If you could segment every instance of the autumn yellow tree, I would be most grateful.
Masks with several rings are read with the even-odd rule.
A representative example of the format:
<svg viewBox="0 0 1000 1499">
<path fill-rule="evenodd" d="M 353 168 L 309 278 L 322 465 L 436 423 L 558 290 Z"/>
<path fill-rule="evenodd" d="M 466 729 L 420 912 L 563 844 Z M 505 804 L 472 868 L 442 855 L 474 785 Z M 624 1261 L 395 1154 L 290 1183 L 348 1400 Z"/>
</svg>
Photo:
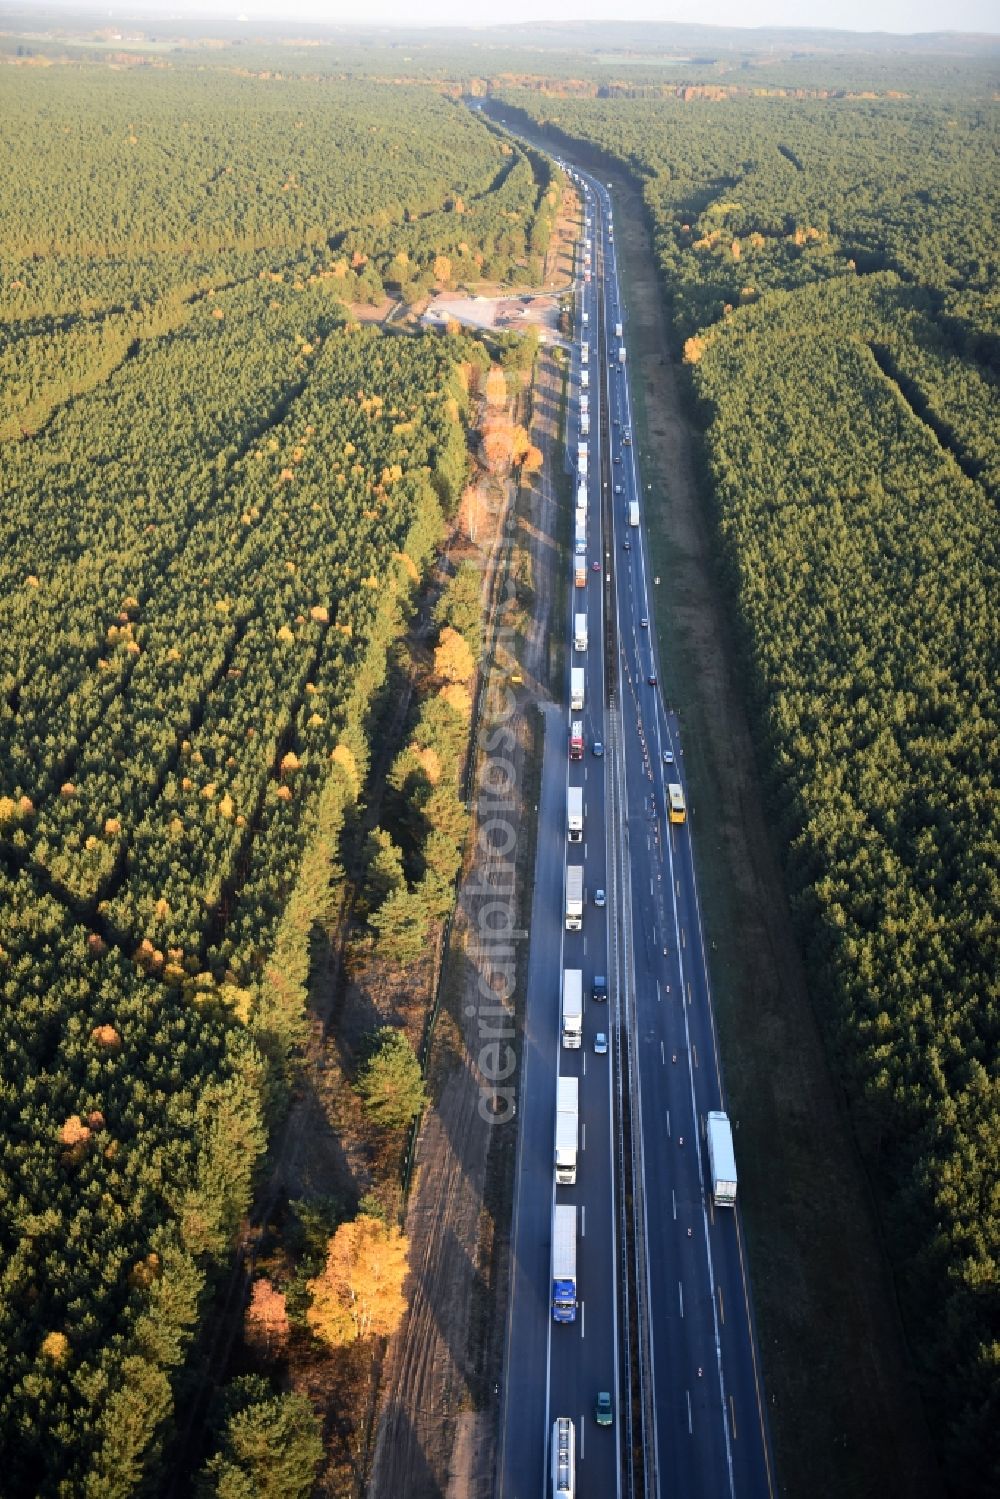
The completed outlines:
<svg viewBox="0 0 1000 1499">
<path fill-rule="evenodd" d="M 436 674 L 447 681 L 460 683 L 468 681 L 475 669 L 475 661 L 469 645 L 460 633 L 449 625 L 441 630 L 438 646 L 435 651 L 434 664 Z"/>
<path fill-rule="evenodd" d="M 408 1241 L 398 1228 L 362 1214 L 352 1222 L 340 1226 L 329 1243 L 326 1264 L 321 1274 L 306 1284 L 311 1300 L 306 1319 L 316 1336 L 334 1347 L 342 1347 L 360 1339 L 391 1335 L 399 1325 L 406 1307 L 403 1288 L 408 1270 Z"/>
<path fill-rule="evenodd" d="M 445 284 L 449 283 L 451 279 L 452 269 L 452 264 L 450 258 L 444 255 L 438 255 L 435 259 L 433 265 L 433 272 L 435 280 L 440 283 Z"/>
<path fill-rule="evenodd" d="M 502 368 L 496 366 L 490 369 L 486 382 L 485 391 L 487 406 L 494 408 L 501 408 L 505 406 L 507 401 L 507 391 L 506 378 Z"/>
</svg>

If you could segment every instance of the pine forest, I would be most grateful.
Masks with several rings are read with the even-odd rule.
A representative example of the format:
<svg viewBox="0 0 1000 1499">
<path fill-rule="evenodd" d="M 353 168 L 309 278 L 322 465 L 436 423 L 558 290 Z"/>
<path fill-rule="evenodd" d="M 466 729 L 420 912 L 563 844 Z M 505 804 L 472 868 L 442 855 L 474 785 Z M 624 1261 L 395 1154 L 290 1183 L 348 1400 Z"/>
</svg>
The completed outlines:
<svg viewBox="0 0 1000 1499">
<path fill-rule="evenodd" d="M 479 577 L 460 570 L 430 614 L 407 737 L 389 748 L 378 742 L 394 662 L 471 480 L 482 412 L 525 384 L 536 346 L 411 316 L 433 292 L 537 289 L 568 188 L 551 151 L 630 178 L 641 192 L 688 418 L 697 437 L 705 511 L 753 728 L 755 754 L 812 1000 L 861 1151 L 925 1412 L 956 1495 L 1000 1484 L 1000 1038 L 998 526 L 1000 462 L 996 91 L 981 66 L 834 56 L 776 61 L 764 80 L 696 61 L 663 69 L 639 52 L 620 68 L 578 44 L 423 46 L 208 46 L 185 54 L 106 41 L 81 46 L 0 38 L 0 1437 L 9 1499 L 119 1499 L 164 1488 L 179 1436 L 198 1496 L 308 1495 L 323 1452 L 310 1401 L 234 1364 L 205 1417 L 191 1370 L 269 1148 L 299 1083 L 311 965 L 348 861 L 363 871 L 354 916 L 399 971 L 421 963 L 451 909 L 468 814 L 460 789 L 482 635 Z M 287 1333 L 286 1300 L 301 1335 L 333 1347 L 390 1333 L 405 1309 L 406 1243 L 385 1206 L 365 1199 L 357 1213 L 291 1204 L 300 1257 L 281 1294 L 259 1279 L 247 1322 Z M 381 1026 L 355 1055 L 357 1108 L 398 1147 L 430 1096 L 411 1040 Z M 528 475 L 542 464 L 516 412 L 494 420 L 493 451 Z M 361 829 L 365 785 L 382 752 L 380 824 Z M 360 1282 L 376 1260 L 385 1284 Z"/>
</svg>

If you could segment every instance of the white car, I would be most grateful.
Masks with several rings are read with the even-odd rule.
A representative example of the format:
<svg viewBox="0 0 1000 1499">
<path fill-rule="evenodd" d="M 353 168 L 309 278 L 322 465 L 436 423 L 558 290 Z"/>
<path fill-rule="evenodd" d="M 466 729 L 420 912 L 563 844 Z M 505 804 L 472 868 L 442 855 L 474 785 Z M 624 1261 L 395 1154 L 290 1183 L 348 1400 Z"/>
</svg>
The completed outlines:
<svg viewBox="0 0 1000 1499">
<path fill-rule="evenodd" d="M 608 1050 L 608 1044 L 607 1035 L 602 1032 L 598 1032 L 595 1037 L 595 1042 L 594 1046 L 595 1054 L 602 1055 L 606 1055 Z"/>
<path fill-rule="evenodd" d="M 664 764 L 671 765 L 675 763 L 674 753 L 669 749 L 665 749 L 662 754 L 663 762 Z"/>
<path fill-rule="evenodd" d="M 594 898 L 594 905 L 599 908 L 603 908 L 606 903 L 606 897 L 604 889 L 599 888 L 595 891 Z"/>
</svg>

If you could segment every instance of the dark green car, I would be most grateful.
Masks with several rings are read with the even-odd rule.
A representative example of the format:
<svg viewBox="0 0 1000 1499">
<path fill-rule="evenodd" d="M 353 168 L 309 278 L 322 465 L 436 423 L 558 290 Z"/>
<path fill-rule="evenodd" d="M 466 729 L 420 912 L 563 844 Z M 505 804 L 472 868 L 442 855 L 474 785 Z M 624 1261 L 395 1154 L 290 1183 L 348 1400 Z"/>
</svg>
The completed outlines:
<svg viewBox="0 0 1000 1499">
<path fill-rule="evenodd" d="M 611 1396 L 609 1392 L 598 1392 L 595 1403 L 595 1421 L 598 1426 L 609 1427 L 613 1426 L 613 1413 Z"/>
</svg>

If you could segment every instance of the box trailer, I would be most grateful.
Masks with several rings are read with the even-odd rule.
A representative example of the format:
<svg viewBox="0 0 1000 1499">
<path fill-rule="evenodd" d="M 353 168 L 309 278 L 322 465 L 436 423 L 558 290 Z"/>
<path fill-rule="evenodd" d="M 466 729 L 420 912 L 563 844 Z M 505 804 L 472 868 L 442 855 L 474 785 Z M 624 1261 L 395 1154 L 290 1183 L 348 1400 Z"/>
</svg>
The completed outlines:
<svg viewBox="0 0 1000 1499">
<path fill-rule="evenodd" d="M 555 1174 L 557 1185 L 571 1185 L 576 1182 L 579 1135 L 579 1114 L 578 1103 L 579 1083 L 577 1077 L 562 1077 L 557 1078 L 557 1101 L 555 1147 Z"/>
<path fill-rule="evenodd" d="M 580 1049 L 582 1042 L 583 999 L 582 976 L 582 969 L 566 969 L 564 973 L 562 1003 L 562 1046 L 568 1049 Z M 579 868 L 582 876 L 582 866 L 574 866 Z"/>
<path fill-rule="evenodd" d="M 582 719 L 572 719 L 570 727 L 570 742 L 569 756 L 571 760 L 577 761 L 582 760 L 584 748 L 583 723 Z"/>
<path fill-rule="evenodd" d="M 574 647 L 579 652 L 586 652 L 588 645 L 588 623 L 586 613 L 576 613 L 574 628 Z"/>
<path fill-rule="evenodd" d="M 583 913 L 583 865 L 568 865 L 566 875 L 566 908 L 565 925 L 567 930 L 581 930 Z"/>
<path fill-rule="evenodd" d="M 567 791 L 567 834 L 569 843 L 581 843 L 583 838 L 584 815 L 583 796 L 583 788 L 570 786 Z"/>
<path fill-rule="evenodd" d="M 737 1174 L 730 1121 L 724 1112 L 714 1111 L 707 1115 L 706 1131 L 713 1197 L 716 1206 L 731 1206 L 735 1204 L 737 1188 Z"/>
<path fill-rule="evenodd" d="M 578 711 L 583 710 L 585 703 L 585 671 L 583 667 L 571 667 L 570 705 L 572 710 Z"/>
<path fill-rule="evenodd" d="M 639 502 L 634 500 L 629 502 L 629 525 L 633 527 L 638 527 L 640 523 L 639 512 Z"/>
</svg>

